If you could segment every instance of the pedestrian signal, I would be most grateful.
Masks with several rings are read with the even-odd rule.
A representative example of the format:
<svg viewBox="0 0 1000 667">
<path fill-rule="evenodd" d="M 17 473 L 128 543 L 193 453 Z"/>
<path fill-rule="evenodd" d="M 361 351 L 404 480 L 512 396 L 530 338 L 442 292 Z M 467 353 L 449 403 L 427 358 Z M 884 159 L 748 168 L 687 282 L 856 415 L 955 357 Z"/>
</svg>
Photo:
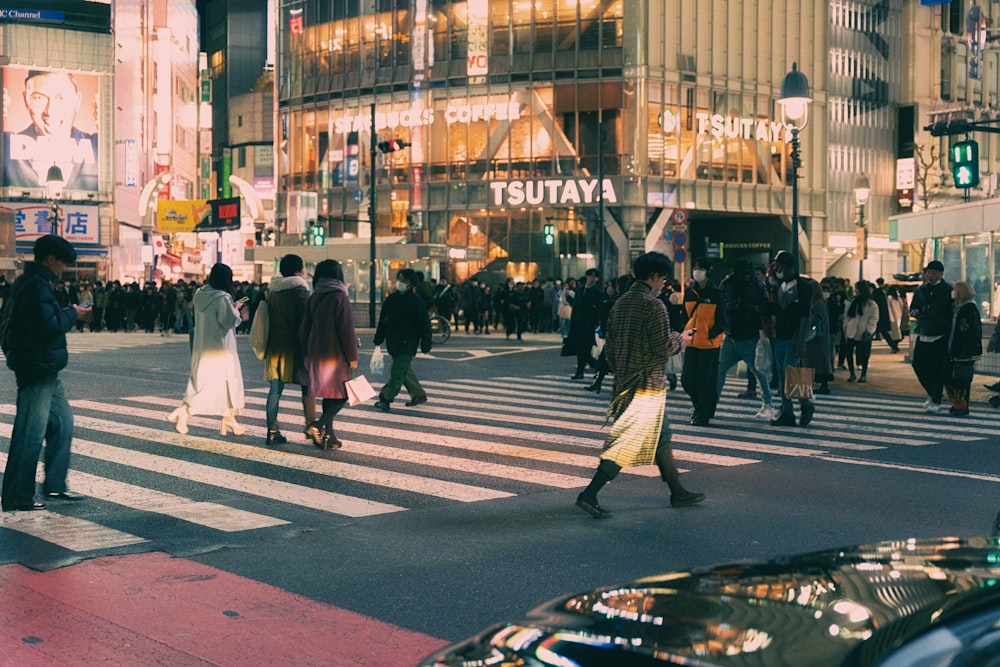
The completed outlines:
<svg viewBox="0 0 1000 667">
<path fill-rule="evenodd" d="M 310 245 L 317 246 L 325 246 L 325 233 L 326 231 L 324 226 L 320 224 L 315 224 L 310 229 Z"/>
<path fill-rule="evenodd" d="M 543 228 L 543 236 L 545 245 L 550 246 L 554 245 L 555 235 L 555 226 L 552 224 L 546 224 Z"/>
<path fill-rule="evenodd" d="M 955 184 L 959 188 L 969 188 L 976 187 L 979 183 L 979 167 L 978 144 L 975 140 L 966 140 L 952 144 L 951 150 L 951 169 Z"/>
</svg>

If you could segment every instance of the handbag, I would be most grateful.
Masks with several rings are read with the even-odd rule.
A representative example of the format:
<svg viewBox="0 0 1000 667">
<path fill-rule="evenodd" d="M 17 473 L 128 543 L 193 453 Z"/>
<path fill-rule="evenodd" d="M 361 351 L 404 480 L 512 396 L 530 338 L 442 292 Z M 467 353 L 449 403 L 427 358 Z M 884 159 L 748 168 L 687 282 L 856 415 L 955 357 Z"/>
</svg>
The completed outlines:
<svg viewBox="0 0 1000 667">
<path fill-rule="evenodd" d="M 563 338 L 562 346 L 560 354 L 561 357 L 572 357 L 577 355 L 569 337 L 565 337 L 567 338 Z"/>
<path fill-rule="evenodd" d="M 785 396 L 789 399 L 795 399 L 804 400 L 813 398 L 813 388 L 815 369 L 806 367 L 785 366 Z"/>
<path fill-rule="evenodd" d="M 666 371 L 668 375 L 680 375 L 683 370 L 683 358 L 684 351 L 680 349 L 677 353 L 668 357 Z"/>
<path fill-rule="evenodd" d="M 267 300 L 263 300 L 259 305 L 254 316 L 249 335 L 249 342 L 251 347 L 258 359 L 264 358 L 268 340 L 269 328 L 269 309 Z"/>
<path fill-rule="evenodd" d="M 754 366 L 758 372 L 766 375 L 771 373 L 773 366 L 773 355 L 770 340 L 762 336 L 758 341 L 756 346 L 754 360 Z"/>
<path fill-rule="evenodd" d="M 953 361 L 951 377 L 953 382 L 962 384 L 971 382 L 973 378 L 975 370 L 975 361 Z"/>
<path fill-rule="evenodd" d="M 348 400 L 348 404 L 352 407 L 369 400 L 375 397 L 378 393 L 372 386 L 364 375 L 359 375 L 345 383 Z"/>
</svg>

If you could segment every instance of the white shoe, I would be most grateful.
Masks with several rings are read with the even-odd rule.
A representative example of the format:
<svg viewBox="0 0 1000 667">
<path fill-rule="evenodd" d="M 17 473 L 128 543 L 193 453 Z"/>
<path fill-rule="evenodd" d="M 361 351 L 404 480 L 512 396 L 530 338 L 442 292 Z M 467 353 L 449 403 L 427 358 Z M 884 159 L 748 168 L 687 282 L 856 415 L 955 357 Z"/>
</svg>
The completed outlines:
<svg viewBox="0 0 1000 667">
<path fill-rule="evenodd" d="M 188 419 L 189 413 L 187 405 L 182 405 L 171 412 L 167 417 L 167 421 L 173 421 L 176 431 L 181 434 L 188 434 Z"/>
<path fill-rule="evenodd" d="M 930 403 L 926 409 L 926 412 L 932 414 L 939 414 L 943 411 L 940 403 Z"/>
<path fill-rule="evenodd" d="M 758 412 L 754 416 L 754 418 L 764 420 L 770 420 L 774 418 L 774 412 L 773 408 L 769 405 L 763 404 Z"/>
<path fill-rule="evenodd" d="M 923 409 L 927 410 L 933 403 L 932 399 L 929 397 L 923 402 L 922 407 Z"/>
</svg>

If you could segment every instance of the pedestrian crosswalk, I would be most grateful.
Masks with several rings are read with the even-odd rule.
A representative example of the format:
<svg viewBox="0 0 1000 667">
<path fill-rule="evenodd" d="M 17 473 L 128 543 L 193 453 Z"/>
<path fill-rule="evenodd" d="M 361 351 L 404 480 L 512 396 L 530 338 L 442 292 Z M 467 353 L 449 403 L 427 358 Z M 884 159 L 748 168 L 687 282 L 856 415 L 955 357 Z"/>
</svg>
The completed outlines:
<svg viewBox="0 0 1000 667">
<path fill-rule="evenodd" d="M 86 353 L 112 351 L 135 348 L 141 346 L 170 344 L 187 345 L 188 338 L 187 334 L 179 334 L 161 335 L 156 333 L 134 332 L 130 333 L 118 332 L 78 332 L 74 329 L 67 333 L 67 348 L 71 357 L 76 353 Z M 4 358 L 0 352 L 0 359 Z"/>
<path fill-rule="evenodd" d="M 280 420 L 291 442 L 271 449 L 263 445 L 266 388 L 249 389 L 241 420 L 248 428 L 240 438 L 218 436 L 218 418 L 191 417 L 189 435 L 177 434 L 165 417 L 176 404 L 177 396 L 134 395 L 116 401 L 73 399 L 76 432 L 70 487 L 100 502 L 173 521 L 178 531 L 188 526 L 229 534 L 268 530 L 306 521 L 312 513 L 353 520 L 458 503 L 494 502 L 540 491 L 580 489 L 589 482 L 605 437 L 607 396 L 583 392 L 583 385 L 560 376 L 542 375 L 424 381 L 431 402 L 411 409 L 396 401 L 388 414 L 366 405 L 343 410 L 335 424 L 344 449 L 326 453 L 307 445 L 299 432 L 302 410 L 296 396 L 282 400 Z M 810 428 L 777 428 L 752 417 L 759 405 L 727 390 L 709 427 L 688 424 L 689 404 L 682 394 L 670 394 L 668 408 L 676 460 L 683 471 L 746 467 L 785 457 L 804 457 L 859 465 L 892 466 L 891 458 L 879 455 L 894 448 L 927 447 L 983 440 L 997 433 L 1000 417 L 986 412 L 967 419 L 923 414 L 916 399 L 894 398 L 894 410 L 861 396 L 824 396 Z M 156 549 L 158 535 L 127 524 L 101 525 L 104 514 L 74 510 L 82 504 L 0 515 L 0 538 L 9 530 L 80 554 L 123 547 Z M 9 440 L 15 411 L 13 404 L 0 404 L 0 441 Z M 628 477 L 658 478 L 655 466 L 623 470 Z M 999 483 L 1000 477 L 976 475 Z"/>
</svg>

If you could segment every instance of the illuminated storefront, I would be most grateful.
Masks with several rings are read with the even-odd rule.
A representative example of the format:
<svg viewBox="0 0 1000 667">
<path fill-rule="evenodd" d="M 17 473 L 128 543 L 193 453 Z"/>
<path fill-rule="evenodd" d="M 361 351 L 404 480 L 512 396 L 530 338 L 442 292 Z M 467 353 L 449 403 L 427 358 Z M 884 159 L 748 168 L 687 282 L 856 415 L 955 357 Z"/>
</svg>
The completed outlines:
<svg viewBox="0 0 1000 667">
<path fill-rule="evenodd" d="M 444 269 L 454 281 L 479 273 L 490 280 L 578 275 L 595 264 L 609 277 L 626 271 L 631 258 L 648 249 L 674 250 L 665 239 L 674 209 L 689 210 L 689 251 L 716 257 L 728 266 L 739 256 L 759 262 L 790 244 L 790 137 L 777 104 L 779 82 L 794 59 L 822 87 L 829 61 L 827 34 L 786 44 L 753 20 L 737 39 L 724 20 L 708 21 L 698 2 L 652 3 L 647 0 L 480 0 L 413 2 L 367 15 L 340 0 L 281 0 L 278 9 L 278 222 L 288 230 L 289 202 L 304 193 L 317 193 L 317 221 L 327 226 L 329 237 L 366 235 L 371 143 L 400 138 L 409 148 L 376 155 L 377 238 L 394 236 L 446 248 Z M 803 140 L 805 163 L 800 171 L 801 246 L 808 271 L 825 271 L 823 247 L 830 224 L 826 208 L 828 179 L 839 173 L 828 164 L 826 94 L 818 89 Z M 789 25 L 827 25 L 828 2 L 807 2 L 783 8 Z M 879 151 L 872 165 L 891 169 L 891 147 L 870 147 L 864 135 L 842 135 L 858 152 Z M 833 228 L 850 229 L 850 210 L 833 212 Z M 719 8 L 721 14 L 740 16 L 746 3 L 732 1 Z M 547 224 L 557 228 L 549 245 L 543 230 Z M 881 194 L 876 189 L 870 208 L 879 211 Z"/>
</svg>

